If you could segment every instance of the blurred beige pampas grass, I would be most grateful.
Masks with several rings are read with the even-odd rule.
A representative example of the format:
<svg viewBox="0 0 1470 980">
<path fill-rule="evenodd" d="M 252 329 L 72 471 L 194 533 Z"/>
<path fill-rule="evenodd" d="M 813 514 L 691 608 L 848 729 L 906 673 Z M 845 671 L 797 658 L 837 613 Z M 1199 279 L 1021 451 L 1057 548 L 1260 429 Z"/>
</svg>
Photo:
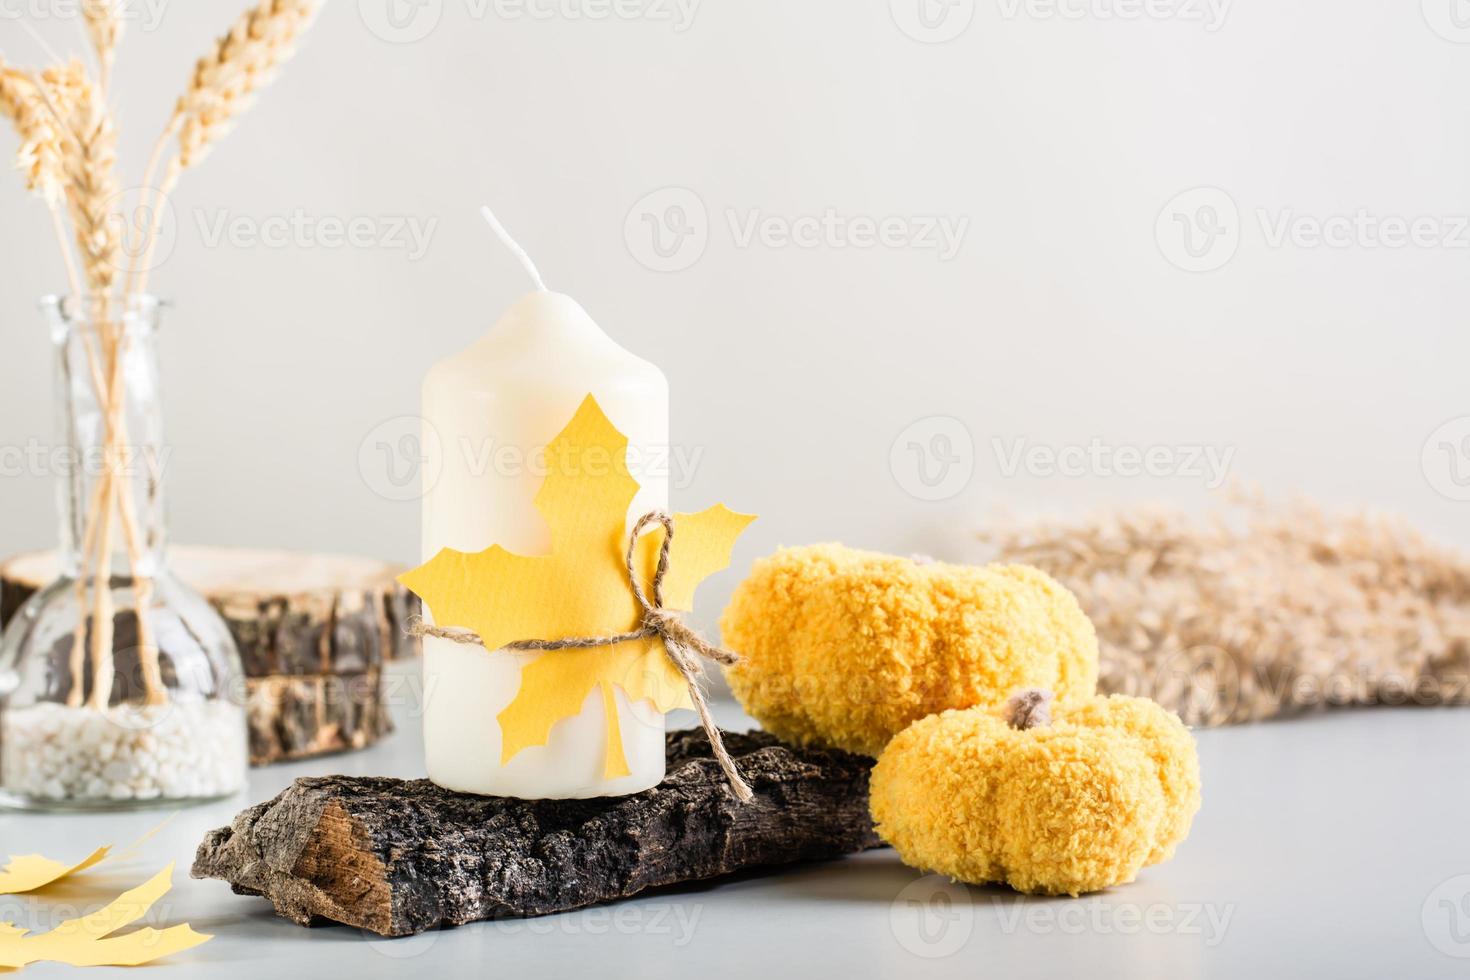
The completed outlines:
<svg viewBox="0 0 1470 980">
<path fill-rule="evenodd" d="M 1098 631 L 1102 657 L 1100 690 L 1151 697 L 1196 726 L 1254 721 L 1327 706 L 1357 704 L 1462 704 L 1470 702 L 1470 559 L 1433 542 L 1398 517 L 1359 511 L 1330 511 L 1306 498 L 1272 501 L 1258 491 L 1241 488 L 1227 493 L 1203 513 L 1137 505 L 1099 514 L 1061 518 L 995 518 L 980 533 L 987 560 L 1033 564 L 1071 588 Z"/>
</svg>

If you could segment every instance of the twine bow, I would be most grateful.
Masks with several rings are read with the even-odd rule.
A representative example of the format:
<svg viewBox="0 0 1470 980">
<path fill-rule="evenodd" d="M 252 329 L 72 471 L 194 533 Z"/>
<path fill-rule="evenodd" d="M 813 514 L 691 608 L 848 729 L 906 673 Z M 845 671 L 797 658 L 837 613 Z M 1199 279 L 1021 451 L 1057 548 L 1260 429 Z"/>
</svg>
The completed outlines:
<svg viewBox="0 0 1470 980">
<path fill-rule="evenodd" d="M 531 639 L 507 643 L 504 649 L 544 652 L 614 646 L 624 642 L 655 638 L 661 639 L 668 657 L 686 681 L 690 695 L 715 757 L 736 797 L 742 802 L 753 800 L 753 792 L 741 776 L 723 741 L 720 731 L 711 714 L 699 680 L 703 672 L 700 657 L 728 666 L 739 662 L 739 655 L 711 644 L 682 621 L 676 612 L 664 608 L 663 582 L 669 568 L 671 544 L 675 533 L 675 523 L 671 515 L 661 511 L 651 511 L 640 518 L 630 532 L 625 560 L 631 590 L 642 612 L 641 625 L 636 630 L 603 636 L 565 638 L 557 640 Z M 654 523 L 661 524 L 665 530 L 651 587 L 652 600 L 644 591 L 636 565 L 637 543 L 643 531 Z M 472 631 L 417 623 L 410 628 L 410 633 L 417 636 L 432 636 L 466 644 L 481 644 L 481 638 Z"/>
</svg>

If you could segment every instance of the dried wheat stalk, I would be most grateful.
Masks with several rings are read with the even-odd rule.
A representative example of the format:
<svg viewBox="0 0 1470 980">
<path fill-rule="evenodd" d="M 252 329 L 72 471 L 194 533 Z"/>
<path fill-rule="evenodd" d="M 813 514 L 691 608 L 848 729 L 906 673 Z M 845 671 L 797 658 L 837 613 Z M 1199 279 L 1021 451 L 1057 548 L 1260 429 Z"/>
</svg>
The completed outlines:
<svg viewBox="0 0 1470 980">
<path fill-rule="evenodd" d="M 123 25 L 121 16 L 122 0 L 83 0 L 82 12 L 87 32 L 92 43 L 99 70 L 99 86 L 103 93 L 107 92 Z"/>
<path fill-rule="evenodd" d="M 0 111 L 10 118 L 21 140 L 15 163 L 25 176 L 27 188 L 51 205 L 59 203 L 63 198 L 65 182 L 64 141 L 65 132 L 62 120 L 72 114 L 81 95 L 81 85 L 86 80 L 78 62 L 48 69 L 38 77 L 0 63 Z"/>
<path fill-rule="evenodd" d="M 185 95 L 179 101 L 174 114 L 179 136 L 179 167 L 186 170 L 200 163 L 209 149 L 226 133 L 231 122 L 248 107 L 253 96 L 271 80 L 276 70 L 294 53 L 298 42 L 316 15 L 318 4 L 313 0 L 267 0 L 241 17 L 232 30 L 219 41 L 212 55 L 200 60 Z"/>
<path fill-rule="evenodd" d="M 1100 686 L 1106 691 L 1147 695 L 1178 711 L 1191 724 L 1214 725 L 1262 719 L 1293 711 L 1333 705 L 1391 703 L 1441 704 L 1470 702 L 1470 560 L 1431 543 L 1398 518 L 1363 513 L 1329 513 L 1306 500 L 1274 505 L 1258 496 L 1239 496 L 1204 518 L 1162 508 L 1136 508 L 1084 519 L 995 521 L 980 534 L 991 558 L 1039 565 L 1072 589 L 1098 628 L 1103 660 Z"/>
<path fill-rule="evenodd" d="M 246 11 L 217 42 L 212 53 L 198 60 L 185 92 L 153 150 L 145 173 L 144 188 L 152 196 L 145 212 L 153 216 L 140 259 L 129 272 L 129 285 L 135 292 L 144 290 L 161 220 L 161 202 L 171 193 L 183 172 L 199 164 L 249 104 L 254 95 L 270 81 L 276 71 L 295 51 L 298 41 L 311 24 L 320 6 L 319 0 L 263 0 L 259 5 Z M 149 191 L 170 141 L 177 138 L 177 147 L 155 192 Z"/>
<path fill-rule="evenodd" d="M 126 440 L 125 387 L 121 373 L 130 337 L 117 313 L 144 291 L 146 268 L 132 267 L 125 279 L 119 274 L 123 243 L 116 161 L 117 138 L 106 93 L 122 31 L 122 0 L 82 0 L 84 24 L 98 63 L 97 80 L 91 79 L 79 61 L 66 61 L 38 73 L 0 64 L 0 116 L 9 119 L 22 139 L 17 159 L 29 189 L 41 196 L 50 208 L 78 306 L 87 311 L 97 335 L 83 338 L 88 371 L 104 416 L 104 454 L 108 463 L 93 489 L 81 536 L 84 565 L 77 584 L 78 598 L 85 606 L 89 580 L 92 584 L 93 703 L 106 708 L 112 684 L 112 597 L 108 582 L 118 519 L 134 579 L 147 702 L 163 703 L 164 690 L 150 625 L 141 612 L 152 593 L 152 582 L 139 572 L 142 547 L 130 480 L 117 469 Z M 178 138 L 178 149 L 168 168 L 167 193 L 182 171 L 196 165 L 290 53 L 318 9 L 318 0 L 265 0 L 246 12 L 210 54 L 198 63 L 185 94 L 178 102 L 147 168 L 150 181 L 169 142 Z M 80 703 L 85 617 L 72 639 L 72 702 Z M 59 210 L 64 204 L 82 262 L 74 263 Z M 133 254 L 151 257 L 158 230 L 155 222 Z"/>
<path fill-rule="evenodd" d="M 114 219 L 120 196 L 116 167 L 117 138 L 111 115 L 97 86 L 87 83 L 82 87 L 78 101 L 67 120 L 69 131 L 63 145 L 68 180 L 67 197 L 84 272 L 92 298 L 92 306 L 97 324 L 110 325 L 116 283 L 121 270 L 122 241 L 120 231 L 121 223 Z"/>
</svg>

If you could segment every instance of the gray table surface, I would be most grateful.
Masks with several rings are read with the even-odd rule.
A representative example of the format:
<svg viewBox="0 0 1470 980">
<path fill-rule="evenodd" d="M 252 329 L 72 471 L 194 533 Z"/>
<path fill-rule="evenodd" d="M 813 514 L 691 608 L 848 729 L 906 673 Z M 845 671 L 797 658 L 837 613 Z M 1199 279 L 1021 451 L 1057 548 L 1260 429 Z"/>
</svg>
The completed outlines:
<svg viewBox="0 0 1470 980">
<path fill-rule="evenodd" d="M 0 917 L 43 929 L 55 911 L 69 912 L 136 883 L 171 860 L 178 862 L 177 885 L 147 922 L 160 925 L 187 920 L 216 939 L 170 960 L 162 976 L 205 975 L 216 978 L 421 976 L 652 978 L 899 976 L 1007 977 L 1466 977 L 1470 971 L 1470 710 L 1409 708 L 1346 711 L 1275 723 L 1199 732 L 1206 801 L 1189 838 L 1171 863 L 1145 871 L 1134 884 L 1082 899 L 1030 899 L 999 888 L 963 888 L 906 868 L 888 851 L 654 894 L 624 903 L 529 921 L 482 923 L 389 942 L 340 925 L 306 930 L 275 917 L 265 900 L 235 896 L 224 883 L 186 878 L 197 841 L 246 805 L 270 797 L 298 776 L 333 773 L 421 776 L 420 743 L 410 708 L 388 742 L 363 753 L 255 770 L 241 797 L 182 811 L 132 859 L 44 898 L 0 897 Z M 79 858 L 100 843 L 126 844 L 160 822 L 157 811 L 108 816 L 0 815 L 0 852 Z M 735 729 L 749 725 L 736 706 L 720 706 L 721 722 Z M 60 975 L 67 967 L 36 965 L 27 975 Z"/>
</svg>

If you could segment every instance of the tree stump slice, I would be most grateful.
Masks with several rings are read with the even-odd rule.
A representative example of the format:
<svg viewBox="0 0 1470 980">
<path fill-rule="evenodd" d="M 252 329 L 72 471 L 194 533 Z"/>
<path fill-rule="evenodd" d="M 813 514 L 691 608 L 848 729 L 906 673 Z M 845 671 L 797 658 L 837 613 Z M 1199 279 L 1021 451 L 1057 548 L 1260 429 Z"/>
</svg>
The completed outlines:
<svg viewBox="0 0 1470 980">
<path fill-rule="evenodd" d="M 390 660 L 415 657 L 420 643 L 407 633 L 407 622 L 418 613 L 418 601 L 395 581 L 401 567 L 369 559 L 244 549 L 178 547 L 170 549 L 170 569 L 182 580 L 200 592 L 224 618 L 240 650 L 247 686 L 251 762 L 258 765 L 368 747 L 393 729 L 383 693 L 383 666 Z M 21 555 L 0 564 L 0 626 L 9 621 L 31 595 L 52 582 L 57 574 L 57 559 L 52 551 Z"/>
<path fill-rule="evenodd" d="M 668 734 L 668 776 L 656 788 L 632 796 L 583 800 L 524 800 L 456 794 L 426 781 L 336 776 L 300 779 L 275 799 L 243 811 L 229 827 L 211 831 L 197 850 L 192 876 L 228 880 L 237 894 L 266 897 L 280 915 L 302 925 L 329 920 L 393 937 L 480 920 L 539 916 L 630 897 L 646 889 L 797 862 L 831 859 L 881 845 L 868 814 L 868 783 L 872 760 L 846 753 L 791 747 L 764 733 L 726 736 L 727 745 L 756 796 L 743 806 L 733 796 L 701 730 Z"/>
</svg>

